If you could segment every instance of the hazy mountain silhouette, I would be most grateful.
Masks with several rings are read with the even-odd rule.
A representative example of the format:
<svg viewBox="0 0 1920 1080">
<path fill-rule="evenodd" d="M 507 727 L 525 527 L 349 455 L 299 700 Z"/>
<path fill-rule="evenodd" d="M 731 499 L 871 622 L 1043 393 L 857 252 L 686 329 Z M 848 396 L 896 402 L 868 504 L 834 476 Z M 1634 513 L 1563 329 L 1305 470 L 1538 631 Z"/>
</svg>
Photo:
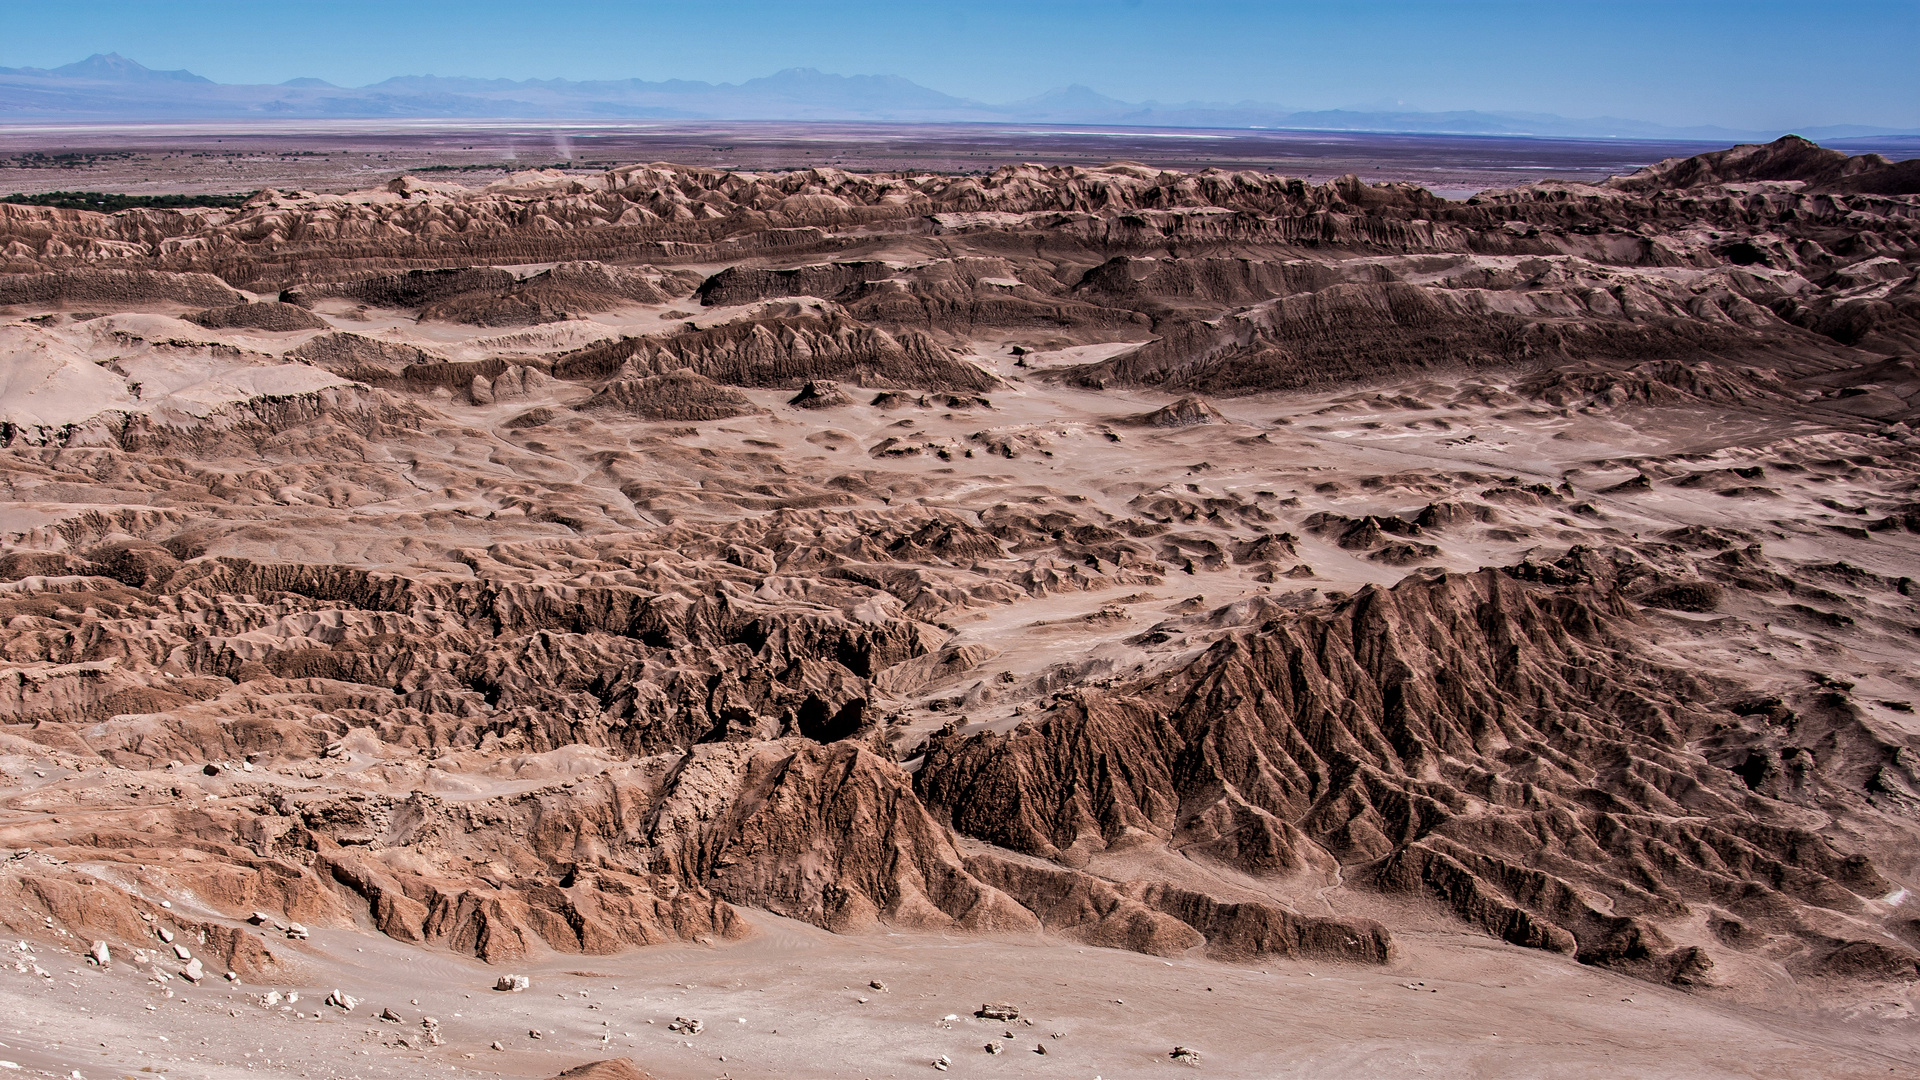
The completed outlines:
<svg viewBox="0 0 1920 1080">
<path fill-rule="evenodd" d="M 333 118 L 837 120 L 891 122 L 1009 122 L 1385 132 L 1738 140 L 1780 134 L 1713 127 L 1676 127 L 1612 117 L 1571 119 L 1553 115 L 1476 111 L 1427 112 L 1397 107 L 1397 103 L 1347 109 L 1302 111 L 1271 103 L 1125 102 L 1080 84 L 1017 101 L 994 105 L 950 95 L 893 75 L 839 75 L 798 67 L 736 84 L 683 80 L 517 80 L 427 75 L 398 76 L 358 88 L 340 87 L 316 78 L 295 78 L 277 85 L 220 84 L 185 70 L 157 71 L 111 52 L 51 69 L 0 67 L 0 120 L 17 122 Z M 1819 139 L 1906 134 L 1893 129 L 1838 124 L 1800 132 Z"/>
</svg>

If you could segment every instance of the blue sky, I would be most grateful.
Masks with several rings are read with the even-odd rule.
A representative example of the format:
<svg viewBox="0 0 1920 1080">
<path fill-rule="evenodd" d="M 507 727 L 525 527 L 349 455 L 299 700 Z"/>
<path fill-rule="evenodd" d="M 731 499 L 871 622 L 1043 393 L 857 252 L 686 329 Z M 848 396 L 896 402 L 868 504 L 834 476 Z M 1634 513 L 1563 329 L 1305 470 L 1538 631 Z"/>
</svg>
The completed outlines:
<svg viewBox="0 0 1920 1080">
<path fill-rule="evenodd" d="M 154 68 L 185 68 L 222 82 L 278 82 L 303 75 L 356 86 L 399 74 L 739 81 L 793 66 L 846 74 L 896 74 L 950 94 L 1001 103 L 1077 82 L 1126 101 L 1255 100 L 1305 108 L 1402 104 L 1405 108 L 1519 110 L 1769 130 L 1846 123 L 1920 128 L 1920 0 L 1744 0 L 1400 0 L 1249 3 L 1220 0 L 1087 0 L 822 2 L 549 0 L 314 0 L 292 4 L 274 0 L 0 0 L 0 66 L 57 66 L 96 52 L 119 52 Z"/>
</svg>

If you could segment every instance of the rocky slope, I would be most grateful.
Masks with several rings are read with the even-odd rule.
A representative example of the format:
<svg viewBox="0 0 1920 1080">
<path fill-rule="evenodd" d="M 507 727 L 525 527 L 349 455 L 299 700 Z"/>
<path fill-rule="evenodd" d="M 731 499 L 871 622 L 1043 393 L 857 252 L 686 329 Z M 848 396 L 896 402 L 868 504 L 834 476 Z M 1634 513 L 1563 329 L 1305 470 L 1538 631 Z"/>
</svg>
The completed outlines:
<svg viewBox="0 0 1920 1080">
<path fill-rule="evenodd" d="M 1236 174 L 1024 167 L 981 176 L 728 173 L 654 165 L 581 179 L 529 173 L 479 190 L 407 181 L 350 195 L 266 192 L 240 211 L 86 213 L 0 205 L 0 441 L 0 583 L 1 926 L 149 951 L 157 927 L 203 936 L 210 961 L 245 975 L 299 967 L 287 927 L 355 928 L 500 964 L 747 934 L 746 907 L 852 935 L 878 927 L 1053 938 L 1156 955 L 1394 965 L 1405 934 L 1447 928 L 1742 1002 L 1902 993 L 1920 976 L 1916 635 L 1919 213 L 1899 167 L 1785 141 L 1658 166 L 1596 186 L 1544 184 L 1451 203 L 1414 188 Z"/>
</svg>

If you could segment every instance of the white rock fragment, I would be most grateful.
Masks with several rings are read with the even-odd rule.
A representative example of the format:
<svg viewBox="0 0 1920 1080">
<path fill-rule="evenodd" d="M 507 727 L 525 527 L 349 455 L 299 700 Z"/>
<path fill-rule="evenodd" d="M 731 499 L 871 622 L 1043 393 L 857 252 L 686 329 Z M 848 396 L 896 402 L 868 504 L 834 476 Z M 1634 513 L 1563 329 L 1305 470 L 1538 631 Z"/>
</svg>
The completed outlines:
<svg viewBox="0 0 1920 1080">
<path fill-rule="evenodd" d="M 111 953 L 108 943 L 103 940 L 96 940 L 91 943 L 89 956 L 93 963 L 103 968 L 108 967 L 111 962 Z"/>
<path fill-rule="evenodd" d="M 502 975 L 496 981 L 494 989 L 500 992 L 520 992 L 529 989 L 531 984 L 529 977 L 520 975 Z"/>
<path fill-rule="evenodd" d="M 336 988 L 329 995 L 325 1000 L 325 1004 L 350 1012 L 358 1006 L 358 1000 Z"/>
</svg>

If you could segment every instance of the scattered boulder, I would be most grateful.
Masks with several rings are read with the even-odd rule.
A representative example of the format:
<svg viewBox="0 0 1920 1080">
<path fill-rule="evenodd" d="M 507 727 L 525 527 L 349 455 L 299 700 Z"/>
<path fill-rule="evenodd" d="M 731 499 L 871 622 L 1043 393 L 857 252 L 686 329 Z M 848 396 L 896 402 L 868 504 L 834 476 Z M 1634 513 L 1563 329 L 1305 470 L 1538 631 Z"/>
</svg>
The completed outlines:
<svg viewBox="0 0 1920 1080">
<path fill-rule="evenodd" d="M 332 990 L 325 1000 L 324 1004 L 350 1012 L 354 1010 L 359 1003 L 357 999 L 336 988 Z"/>
<path fill-rule="evenodd" d="M 833 380 L 809 380 L 795 397 L 791 398 L 787 404 L 793 407 L 807 409 L 822 409 L 839 407 L 853 404 L 851 397 Z"/>
<path fill-rule="evenodd" d="M 111 953 L 108 943 L 103 940 L 95 940 L 90 944 L 89 958 L 96 965 L 103 968 L 110 966 L 111 961 Z"/>
<path fill-rule="evenodd" d="M 495 981 L 494 990 L 502 992 L 519 992 L 530 988 L 530 978 L 522 975 L 502 975 Z"/>
<path fill-rule="evenodd" d="M 639 1068 L 628 1058 L 615 1058 L 591 1062 L 574 1067 L 556 1075 L 550 1080 L 655 1080 L 654 1075 Z"/>
<path fill-rule="evenodd" d="M 1127 418 L 1129 422 L 1139 425 L 1162 428 L 1178 428 L 1227 422 L 1225 416 L 1203 398 L 1189 394 L 1157 410 Z"/>
<path fill-rule="evenodd" d="M 705 1028 L 702 1020 L 684 1017 L 676 1017 L 674 1021 L 667 1025 L 669 1031 L 685 1034 L 698 1034 Z"/>
<path fill-rule="evenodd" d="M 1001 1021 L 1012 1021 L 1021 1018 L 1018 1008 L 1010 1004 L 998 1003 L 989 1003 L 982 1006 L 973 1014 L 978 1018 Z"/>
</svg>

